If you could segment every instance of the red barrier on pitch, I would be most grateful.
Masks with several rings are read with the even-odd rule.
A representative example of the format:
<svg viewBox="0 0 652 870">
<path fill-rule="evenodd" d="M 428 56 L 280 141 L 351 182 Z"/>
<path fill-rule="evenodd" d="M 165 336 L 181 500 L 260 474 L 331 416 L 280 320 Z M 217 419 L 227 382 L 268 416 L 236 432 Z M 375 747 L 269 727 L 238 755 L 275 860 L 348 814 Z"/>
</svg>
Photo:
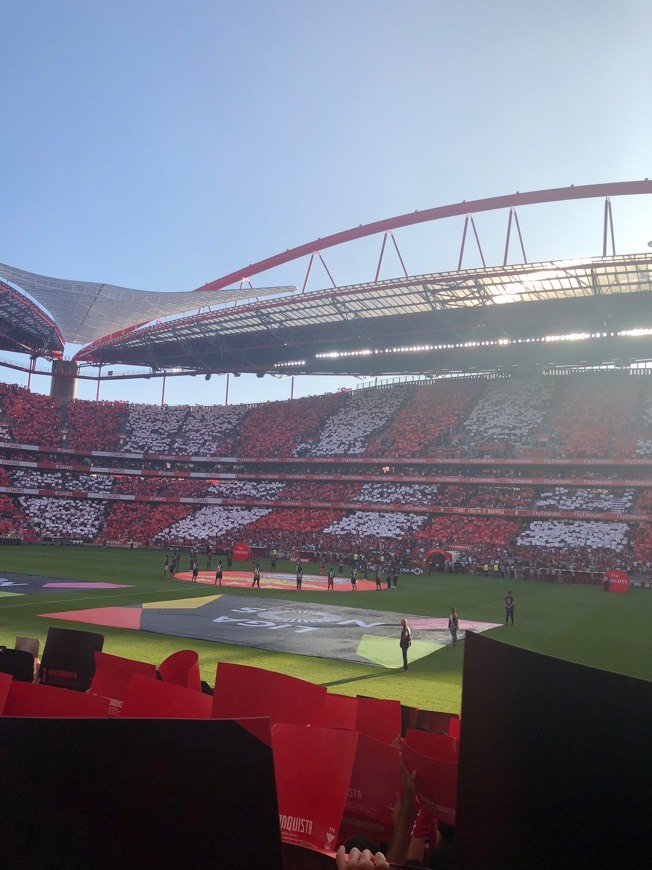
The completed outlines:
<svg viewBox="0 0 652 870">
<path fill-rule="evenodd" d="M 282 724 L 275 724 L 272 733 L 281 834 L 284 842 L 323 852 L 334 851 L 347 798 L 359 735 L 351 731 Z"/>
<path fill-rule="evenodd" d="M 603 583 L 605 590 L 612 593 L 624 594 L 630 589 L 630 581 L 629 576 L 626 572 L 619 569 L 611 569 L 604 573 Z"/>
<path fill-rule="evenodd" d="M 109 699 L 99 697 L 71 690 L 31 683 L 13 682 L 6 699 L 3 714 L 6 717 L 67 718 L 108 718 Z"/>
<path fill-rule="evenodd" d="M 358 696 L 358 710 L 356 722 L 356 729 L 362 733 L 388 744 L 401 735 L 401 705 L 399 701 L 363 697 Z"/>
<path fill-rule="evenodd" d="M 229 719 L 268 717 L 273 724 L 280 722 L 300 725 L 313 724 L 320 721 L 327 689 L 299 679 L 265 670 L 223 662 L 218 665 L 213 699 L 212 718 Z"/>
<path fill-rule="evenodd" d="M 131 676 L 136 674 L 156 680 L 156 667 L 152 664 L 95 651 L 95 671 L 90 690 L 91 694 L 122 701 L 125 697 Z"/>
<path fill-rule="evenodd" d="M 436 819 L 450 825 L 455 825 L 456 815 L 457 782 L 458 764 L 429 758 L 413 749 L 405 740 L 400 740 L 401 755 L 408 770 L 417 774 L 417 797 L 424 808 Z"/>
<path fill-rule="evenodd" d="M 197 691 L 201 691 L 201 684 L 198 653 L 192 650 L 181 650 L 172 654 L 161 663 L 158 669 L 163 681 Z"/>
<path fill-rule="evenodd" d="M 212 698 L 199 692 L 169 683 L 151 679 L 136 674 L 131 677 L 124 701 L 120 718 L 164 718 L 187 719 L 209 719 L 211 714 Z"/>
</svg>

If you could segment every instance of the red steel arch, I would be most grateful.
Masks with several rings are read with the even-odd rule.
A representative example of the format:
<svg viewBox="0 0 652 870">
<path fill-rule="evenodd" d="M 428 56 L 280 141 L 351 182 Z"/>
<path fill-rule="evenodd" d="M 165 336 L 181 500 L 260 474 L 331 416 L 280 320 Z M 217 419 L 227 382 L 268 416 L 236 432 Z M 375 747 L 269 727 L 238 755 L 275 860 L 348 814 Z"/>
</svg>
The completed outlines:
<svg viewBox="0 0 652 870">
<path fill-rule="evenodd" d="M 286 263 L 350 241 L 407 226 L 458 216 L 535 204 L 576 200 L 601 197 L 652 194 L 652 182 L 647 178 L 641 181 L 619 182 L 574 186 L 527 192 L 462 202 L 397 216 L 363 225 L 312 241 L 255 263 L 217 279 L 196 289 L 203 291 L 222 289 L 236 282 L 245 281 L 251 277 Z"/>
</svg>

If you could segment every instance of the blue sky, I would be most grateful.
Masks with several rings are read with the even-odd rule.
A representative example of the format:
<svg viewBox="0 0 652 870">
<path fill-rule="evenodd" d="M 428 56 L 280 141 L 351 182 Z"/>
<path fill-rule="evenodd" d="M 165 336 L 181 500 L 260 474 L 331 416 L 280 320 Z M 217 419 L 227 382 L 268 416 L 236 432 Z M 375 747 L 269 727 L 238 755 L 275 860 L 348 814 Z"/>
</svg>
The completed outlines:
<svg viewBox="0 0 652 870">
<path fill-rule="evenodd" d="M 85 0 L 5 0 L 0 7 L 3 63 L 0 78 L 2 185 L 0 261 L 45 274 L 153 290 L 190 290 L 237 268 L 312 239 L 381 218 L 456 201 L 534 189 L 650 177 L 652 4 L 647 0 L 610 0 L 467 2 L 356 0 L 252 2 L 138 0 L 98 3 Z M 601 253 L 602 201 L 571 206 L 530 207 L 519 212 L 529 261 Z M 397 232 L 397 241 L 411 273 L 444 270 L 456 266 L 462 220 Z M 652 234 L 652 197 L 613 200 L 618 253 L 645 249 Z M 373 279 L 381 239 L 375 238 L 323 253 L 338 284 Z M 167 402 L 223 402 L 225 378 L 168 380 Z M 289 380 L 242 378 L 231 382 L 231 402 L 289 397 Z M 160 382 L 102 384 L 101 397 L 160 402 Z M 506 215 L 477 218 L 488 261 L 501 262 Z M 264 284 L 302 283 L 306 263 L 294 263 L 255 280 Z M 295 395 L 313 394 L 347 382 L 322 379 L 296 379 Z M 325 286 L 327 276 L 315 268 L 310 288 Z M 398 265 L 388 252 L 384 278 L 398 273 Z M 95 398 L 95 385 L 80 385 L 80 398 Z M 49 392 L 49 378 L 36 377 L 32 388 Z M 0 369 L 0 378 L 14 379 L 9 369 Z"/>
</svg>

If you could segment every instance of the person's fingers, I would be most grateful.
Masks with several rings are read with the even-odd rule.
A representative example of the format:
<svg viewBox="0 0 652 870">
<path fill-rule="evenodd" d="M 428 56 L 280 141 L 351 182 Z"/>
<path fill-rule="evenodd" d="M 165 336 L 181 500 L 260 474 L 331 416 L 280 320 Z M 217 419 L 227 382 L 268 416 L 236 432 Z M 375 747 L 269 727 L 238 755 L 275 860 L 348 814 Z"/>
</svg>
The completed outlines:
<svg viewBox="0 0 652 870">
<path fill-rule="evenodd" d="M 390 870 L 390 866 L 385 857 L 383 853 L 377 852 L 374 857 L 375 863 L 375 870 Z"/>
<path fill-rule="evenodd" d="M 375 870 L 374 858 L 370 850 L 366 849 L 361 852 L 357 867 L 361 870 Z"/>
<path fill-rule="evenodd" d="M 339 870 L 346 870 L 347 864 L 347 858 L 344 845 L 341 845 L 338 849 L 336 853 L 336 865 Z"/>
</svg>

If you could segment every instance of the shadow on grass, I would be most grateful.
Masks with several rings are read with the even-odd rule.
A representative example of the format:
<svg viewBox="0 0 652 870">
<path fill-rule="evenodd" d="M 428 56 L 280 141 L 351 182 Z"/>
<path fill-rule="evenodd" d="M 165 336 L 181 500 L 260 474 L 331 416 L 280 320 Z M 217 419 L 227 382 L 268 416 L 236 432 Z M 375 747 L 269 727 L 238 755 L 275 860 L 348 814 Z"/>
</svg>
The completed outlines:
<svg viewBox="0 0 652 870">
<path fill-rule="evenodd" d="M 383 676 L 389 676 L 402 671 L 402 667 L 398 669 L 384 668 L 383 670 L 362 676 L 352 677 L 348 677 L 338 680 L 319 684 L 326 687 L 341 685 L 372 679 Z"/>
</svg>

